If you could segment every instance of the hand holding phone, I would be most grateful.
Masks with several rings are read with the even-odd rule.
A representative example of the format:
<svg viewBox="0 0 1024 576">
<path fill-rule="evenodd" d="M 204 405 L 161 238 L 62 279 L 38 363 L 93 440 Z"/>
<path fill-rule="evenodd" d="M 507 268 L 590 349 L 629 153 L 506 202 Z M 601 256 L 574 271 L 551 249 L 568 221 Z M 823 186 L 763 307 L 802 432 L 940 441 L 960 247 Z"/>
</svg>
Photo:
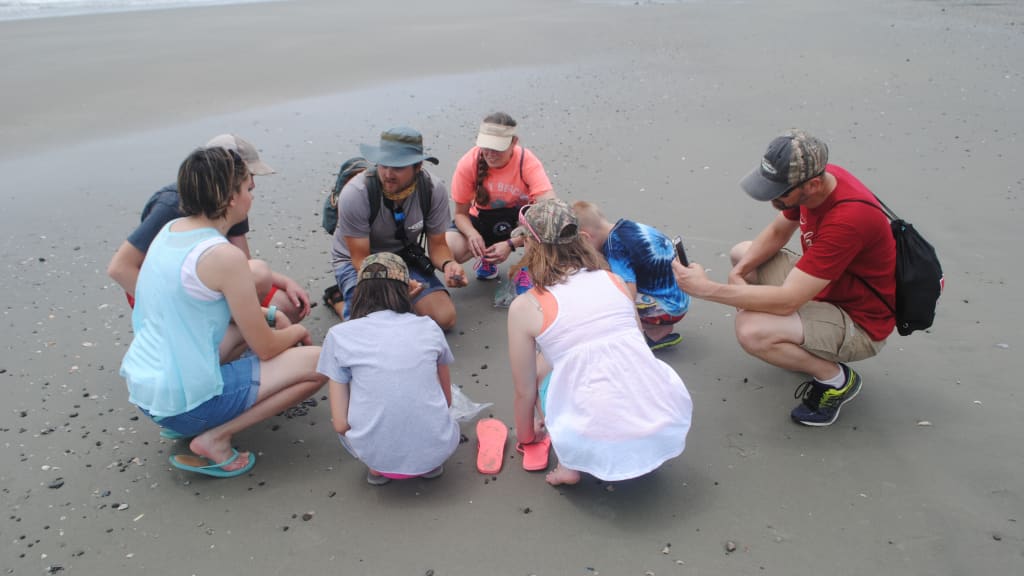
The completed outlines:
<svg viewBox="0 0 1024 576">
<path fill-rule="evenodd" d="M 684 267 L 689 267 L 689 261 L 686 254 L 684 249 L 683 242 L 680 236 L 676 236 L 673 240 L 673 244 L 675 248 L 677 256 Z"/>
</svg>

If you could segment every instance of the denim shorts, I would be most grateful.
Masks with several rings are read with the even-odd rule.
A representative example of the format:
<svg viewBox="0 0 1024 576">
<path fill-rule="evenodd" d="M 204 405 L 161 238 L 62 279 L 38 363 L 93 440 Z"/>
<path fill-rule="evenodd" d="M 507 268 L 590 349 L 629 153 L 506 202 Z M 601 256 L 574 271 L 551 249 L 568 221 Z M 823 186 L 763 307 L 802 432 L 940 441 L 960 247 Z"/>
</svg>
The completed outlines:
<svg viewBox="0 0 1024 576">
<path fill-rule="evenodd" d="M 224 383 L 222 393 L 187 412 L 173 416 L 154 418 L 146 410 L 141 410 L 162 427 L 186 436 L 194 436 L 220 425 L 233 419 L 247 410 L 255 404 L 258 394 L 260 371 L 260 362 L 257 356 L 247 356 L 235 361 L 221 366 L 221 372 Z"/>
<path fill-rule="evenodd" d="M 347 321 L 350 317 L 350 304 L 355 287 L 358 281 L 358 275 L 351 262 L 344 262 L 335 272 L 335 279 L 342 293 L 345 304 L 344 308 L 343 319 Z M 436 274 L 425 274 L 415 268 L 409 268 L 410 278 L 419 282 L 424 285 L 424 289 L 412 300 L 413 305 L 429 294 L 439 291 L 446 291 L 443 283 L 438 279 Z"/>
</svg>

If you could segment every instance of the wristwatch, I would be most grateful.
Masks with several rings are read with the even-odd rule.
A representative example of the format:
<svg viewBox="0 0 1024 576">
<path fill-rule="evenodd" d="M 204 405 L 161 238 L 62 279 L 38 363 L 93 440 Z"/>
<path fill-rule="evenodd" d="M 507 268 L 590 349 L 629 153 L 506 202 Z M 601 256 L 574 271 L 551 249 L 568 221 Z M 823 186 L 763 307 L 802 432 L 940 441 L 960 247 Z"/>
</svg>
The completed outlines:
<svg viewBox="0 0 1024 576">
<path fill-rule="evenodd" d="M 267 308 L 266 319 L 269 327 L 274 328 L 276 327 L 276 319 L 277 305 L 272 305 Z"/>
</svg>

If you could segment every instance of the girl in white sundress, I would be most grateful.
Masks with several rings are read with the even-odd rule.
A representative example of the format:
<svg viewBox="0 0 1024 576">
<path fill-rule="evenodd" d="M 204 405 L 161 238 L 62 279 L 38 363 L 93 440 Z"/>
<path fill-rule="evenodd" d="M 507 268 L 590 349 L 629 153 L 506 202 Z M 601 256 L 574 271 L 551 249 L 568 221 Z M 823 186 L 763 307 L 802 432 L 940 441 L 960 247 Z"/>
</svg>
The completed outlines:
<svg viewBox="0 0 1024 576">
<path fill-rule="evenodd" d="M 581 471 L 607 481 L 625 480 L 649 473 L 683 452 L 692 414 L 692 402 L 684 383 L 672 368 L 655 357 L 644 340 L 630 295 L 622 280 L 612 274 L 601 256 L 578 234 L 578 223 L 571 207 L 559 200 L 544 200 L 521 213 L 515 235 L 526 238 L 525 263 L 536 286 L 515 299 L 510 306 L 508 328 L 510 361 L 515 388 L 514 414 L 518 442 L 525 444 L 538 441 L 548 434 L 560 464 L 545 477 L 551 485 L 578 483 Z M 539 396 L 542 417 L 534 421 Z M 545 375 L 547 362 L 552 368 Z"/>
</svg>

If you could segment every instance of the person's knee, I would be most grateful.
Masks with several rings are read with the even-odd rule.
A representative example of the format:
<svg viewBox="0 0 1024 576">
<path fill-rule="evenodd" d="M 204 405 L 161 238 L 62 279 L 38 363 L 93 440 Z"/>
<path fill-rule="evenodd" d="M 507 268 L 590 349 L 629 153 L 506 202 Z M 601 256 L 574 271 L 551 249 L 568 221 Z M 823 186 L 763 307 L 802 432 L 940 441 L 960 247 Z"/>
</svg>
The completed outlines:
<svg viewBox="0 0 1024 576">
<path fill-rule="evenodd" d="M 733 265 L 737 264 L 747 252 L 752 244 L 752 241 L 743 241 L 733 246 L 730 251 L 730 258 Z"/>
<path fill-rule="evenodd" d="M 292 349 L 297 358 L 296 364 L 300 365 L 306 374 L 298 383 L 309 382 L 315 382 L 316 386 L 314 390 L 318 389 L 328 380 L 327 376 L 321 374 L 316 370 L 321 352 L 321 347 L 317 346 L 300 346 Z"/>
<path fill-rule="evenodd" d="M 461 264 L 470 258 L 472 254 L 469 248 L 467 239 L 463 236 L 461 232 L 457 230 L 448 230 L 446 233 L 446 241 L 455 261 Z"/>
<path fill-rule="evenodd" d="M 745 311 L 739 311 L 736 316 L 735 327 L 736 339 L 740 346 L 748 353 L 756 356 L 771 346 L 775 340 L 770 333 L 766 332 L 764 323 L 757 321 L 756 317 Z"/>
<path fill-rule="evenodd" d="M 456 321 L 456 312 L 453 304 L 450 303 L 446 306 L 442 306 L 434 310 L 431 316 L 443 331 L 448 331 L 455 327 Z"/>
<path fill-rule="evenodd" d="M 424 297 L 415 307 L 418 314 L 427 316 L 434 320 L 442 330 L 447 331 L 453 328 L 456 322 L 456 313 L 454 304 L 450 298 L 446 293 L 439 291 Z"/>
</svg>

